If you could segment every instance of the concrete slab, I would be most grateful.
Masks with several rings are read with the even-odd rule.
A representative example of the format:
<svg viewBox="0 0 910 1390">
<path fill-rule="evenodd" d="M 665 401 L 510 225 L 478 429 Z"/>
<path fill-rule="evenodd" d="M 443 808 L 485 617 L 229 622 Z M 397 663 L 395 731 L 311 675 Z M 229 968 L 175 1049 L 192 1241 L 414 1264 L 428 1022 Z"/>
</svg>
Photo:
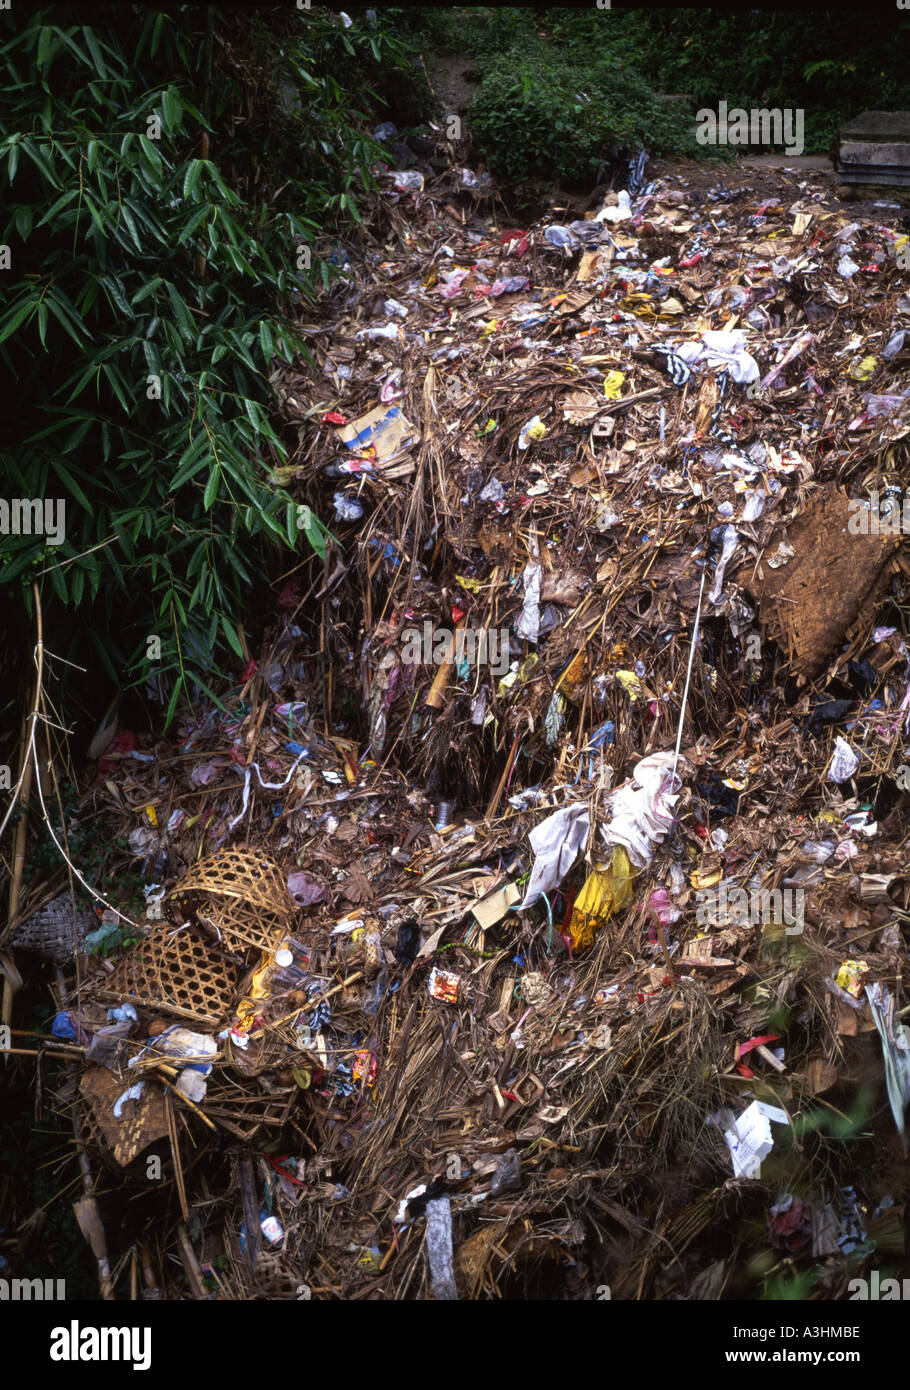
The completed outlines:
<svg viewBox="0 0 910 1390">
<path fill-rule="evenodd" d="M 844 125 L 839 132 L 841 140 L 846 141 L 910 143 L 910 111 L 867 111 Z"/>
<path fill-rule="evenodd" d="M 837 170 L 844 183 L 910 187 L 910 111 L 867 111 L 841 127 L 837 149 Z"/>
</svg>

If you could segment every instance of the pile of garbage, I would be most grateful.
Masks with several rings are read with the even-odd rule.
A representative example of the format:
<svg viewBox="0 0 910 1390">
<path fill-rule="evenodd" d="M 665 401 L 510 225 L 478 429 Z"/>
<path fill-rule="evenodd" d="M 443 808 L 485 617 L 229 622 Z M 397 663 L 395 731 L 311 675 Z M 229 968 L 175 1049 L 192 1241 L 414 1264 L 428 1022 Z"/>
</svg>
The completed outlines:
<svg viewBox="0 0 910 1390">
<path fill-rule="evenodd" d="M 125 926 L 118 911 L 66 941 L 56 1034 L 82 1057 L 58 1097 L 97 1160 L 137 1189 L 173 1184 L 176 1208 L 143 1238 L 148 1287 L 194 1297 L 398 1299 L 754 1297 L 787 1257 L 834 1298 L 863 1259 L 900 1259 L 910 1034 L 901 1022 L 910 909 L 910 667 L 904 485 L 910 435 L 910 249 L 891 206 L 851 221 L 820 176 L 776 175 L 778 196 L 756 197 L 735 171 L 695 180 L 667 176 L 611 195 L 591 216 L 511 227 L 477 197 L 477 175 L 390 173 L 365 243 L 302 323 L 312 362 L 275 372 L 275 388 L 300 447 L 282 478 L 334 533 L 316 583 L 285 579 L 266 643 L 208 718 L 155 745 L 122 731 L 102 756 L 95 796 L 122 825 L 147 881 L 147 908 L 115 962 L 89 950 Z M 20 926 L 19 946 L 41 949 L 35 916 Z"/>
</svg>

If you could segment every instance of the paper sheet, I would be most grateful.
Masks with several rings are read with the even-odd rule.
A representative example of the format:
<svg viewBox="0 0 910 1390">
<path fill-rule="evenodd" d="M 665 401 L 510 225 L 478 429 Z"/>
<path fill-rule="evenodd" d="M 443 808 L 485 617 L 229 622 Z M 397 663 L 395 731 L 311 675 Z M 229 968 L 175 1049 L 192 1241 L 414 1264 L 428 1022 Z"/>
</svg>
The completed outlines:
<svg viewBox="0 0 910 1390">
<path fill-rule="evenodd" d="M 789 1119 L 784 1111 L 755 1100 L 734 1122 L 732 1126 L 724 1130 L 724 1137 L 730 1151 L 735 1177 L 760 1178 L 761 1163 L 773 1149 L 773 1140 L 770 1123 L 787 1124 Z"/>
</svg>

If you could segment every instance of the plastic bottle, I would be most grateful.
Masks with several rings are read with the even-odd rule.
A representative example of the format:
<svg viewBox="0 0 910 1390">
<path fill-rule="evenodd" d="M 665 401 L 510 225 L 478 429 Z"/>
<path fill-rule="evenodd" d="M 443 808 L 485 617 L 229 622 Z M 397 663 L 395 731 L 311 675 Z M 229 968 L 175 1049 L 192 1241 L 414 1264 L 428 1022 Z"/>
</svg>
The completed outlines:
<svg viewBox="0 0 910 1390">
<path fill-rule="evenodd" d="M 297 988 L 308 975 L 311 955 L 310 947 L 294 937 L 284 939 L 275 955 L 275 967 L 271 979 L 273 992 L 281 992 Z"/>
</svg>

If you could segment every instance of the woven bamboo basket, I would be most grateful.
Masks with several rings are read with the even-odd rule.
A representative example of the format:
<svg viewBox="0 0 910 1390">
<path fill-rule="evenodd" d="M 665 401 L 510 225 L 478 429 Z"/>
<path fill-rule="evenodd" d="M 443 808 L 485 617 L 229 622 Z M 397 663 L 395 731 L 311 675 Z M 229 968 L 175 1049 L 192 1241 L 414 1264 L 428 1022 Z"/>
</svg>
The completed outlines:
<svg viewBox="0 0 910 1390">
<path fill-rule="evenodd" d="M 99 925 L 90 908 L 74 913 L 71 893 L 67 890 L 42 906 L 14 929 L 8 942 L 12 948 L 30 951 L 61 966 L 71 964 L 74 952 L 82 949 L 86 934 Z"/>
<path fill-rule="evenodd" d="M 277 935 L 291 931 L 294 905 L 287 890 L 284 876 L 276 863 L 265 855 L 229 847 L 196 862 L 166 900 L 166 912 L 175 923 L 191 918 L 209 935 L 218 940 L 225 951 L 244 953 L 251 949 L 271 950 Z"/>
<path fill-rule="evenodd" d="M 82 1141 L 111 1153 L 122 1168 L 128 1166 L 135 1157 L 152 1143 L 168 1134 L 167 1114 L 164 1095 L 160 1089 L 147 1083 L 139 1100 L 126 1102 L 120 1121 L 114 1116 L 113 1108 L 118 1098 L 131 1083 L 132 1078 L 118 1078 L 104 1067 L 92 1067 L 83 1074 L 79 1088 L 82 1105 L 80 1109 Z"/>
<path fill-rule="evenodd" d="M 189 924 L 176 928 L 164 922 L 148 932 L 138 946 L 122 959 L 104 987 L 96 992 L 99 999 L 129 1002 L 194 1023 L 208 1029 L 219 1027 L 231 1018 L 239 996 L 245 967 L 226 958 Z"/>
<path fill-rule="evenodd" d="M 851 510 L 847 495 L 832 485 L 819 488 L 797 517 L 777 528 L 769 539 L 759 575 L 744 586 L 760 604 L 761 623 L 767 634 L 782 647 L 792 668 L 808 678 L 818 674 L 843 641 L 871 622 L 876 606 L 887 587 L 899 539 L 887 534 L 853 534 L 849 529 Z M 774 571 L 767 563 L 781 541 L 787 541 L 795 552 L 788 562 Z"/>
<path fill-rule="evenodd" d="M 297 1099 L 297 1095 L 267 1095 L 254 1092 L 229 1080 L 223 1070 L 216 1069 L 209 1078 L 203 1110 L 245 1142 L 249 1142 L 263 1128 L 281 1128 L 286 1122 Z"/>
</svg>

